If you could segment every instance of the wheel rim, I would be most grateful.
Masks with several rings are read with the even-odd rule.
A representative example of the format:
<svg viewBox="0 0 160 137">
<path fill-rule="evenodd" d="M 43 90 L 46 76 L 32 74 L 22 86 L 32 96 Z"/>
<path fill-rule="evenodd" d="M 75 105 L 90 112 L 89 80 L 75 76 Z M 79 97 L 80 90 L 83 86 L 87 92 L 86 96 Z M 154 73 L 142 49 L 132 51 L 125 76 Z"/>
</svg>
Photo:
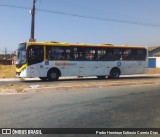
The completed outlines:
<svg viewBox="0 0 160 137">
<path fill-rule="evenodd" d="M 57 76 L 57 74 L 53 72 L 50 74 L 50 78 L 52 79 L 55 79 Z"/>
</svg>

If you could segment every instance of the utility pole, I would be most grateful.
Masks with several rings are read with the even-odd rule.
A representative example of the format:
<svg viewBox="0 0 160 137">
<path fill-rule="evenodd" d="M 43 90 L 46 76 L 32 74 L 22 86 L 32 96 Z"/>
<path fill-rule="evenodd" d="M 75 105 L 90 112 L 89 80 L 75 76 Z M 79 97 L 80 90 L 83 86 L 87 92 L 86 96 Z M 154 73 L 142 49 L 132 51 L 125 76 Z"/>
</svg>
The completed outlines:
<svg viewBox="0 0 160 137">
<path fill-rule="evenodd" d="M 7 49 L 5 47 L 5 60 L 7 60 Z"/>
<path fill-rule="evenodd" d="M 31 17 L 32 15 L 31 22 L 31 32 L 29 41 L 31 42 L 35 42 L 36 40 L 34 37 L 35 23 L 35 6 L 36 0 L 33 0 L 33 6 L 31 10 Z"/>
</svg>

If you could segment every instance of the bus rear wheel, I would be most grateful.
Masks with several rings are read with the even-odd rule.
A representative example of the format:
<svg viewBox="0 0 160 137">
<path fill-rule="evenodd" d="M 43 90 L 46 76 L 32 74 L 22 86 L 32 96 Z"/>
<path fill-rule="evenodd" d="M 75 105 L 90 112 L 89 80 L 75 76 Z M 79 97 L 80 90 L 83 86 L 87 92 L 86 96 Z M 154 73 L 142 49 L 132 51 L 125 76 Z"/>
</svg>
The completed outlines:
<svg viewBox="0 0 160 137">
<path fill-rule="evenodd" d="M 117 68 L 113 68 L 110 72 L 110 76 L 109 74 L 108 78 L 115 79 L 119 78 L 120 74 L 120 70 Z"/>
<path fill-rule="evenodd" d="M 57 81 L 58 80 L 60 75 L 59 75 L 58 71 L 54 70 L 50 70 L 47 75 L 49 81 Z"/>
</svg>

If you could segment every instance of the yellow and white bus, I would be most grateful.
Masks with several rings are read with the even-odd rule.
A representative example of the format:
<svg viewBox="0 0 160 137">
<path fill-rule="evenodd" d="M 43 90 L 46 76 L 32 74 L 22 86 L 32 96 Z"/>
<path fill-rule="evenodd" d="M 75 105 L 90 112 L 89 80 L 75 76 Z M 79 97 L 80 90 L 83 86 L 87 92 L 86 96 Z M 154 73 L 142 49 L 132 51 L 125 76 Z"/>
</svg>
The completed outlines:
<svg viewBox="0 0 160 137">
<path fill-rule="evenodd" d="M 114 46 L 110 44 L 100 44 L 96 45 L 86 44 L 71 44 L 67 43 L 49 42 L 28 42 L 24 43 L 20 43 L 18 49 L 16 68 L 16 75 L 19 77 L 24 77 L 31 78 L 38 77 L 42 80 L 47 81 L 45 80 L 53 81 L 58 80 L 59 77 L 64 76 L 96 76 L 101 79 L 103 79 L 107 76 L 114 79 L 119 78 L 120 75 L 125 75 L 145 73 L 147 69 L 148 65 L 148 55 L 147 48 L 140 46 Z"/>
</svg>

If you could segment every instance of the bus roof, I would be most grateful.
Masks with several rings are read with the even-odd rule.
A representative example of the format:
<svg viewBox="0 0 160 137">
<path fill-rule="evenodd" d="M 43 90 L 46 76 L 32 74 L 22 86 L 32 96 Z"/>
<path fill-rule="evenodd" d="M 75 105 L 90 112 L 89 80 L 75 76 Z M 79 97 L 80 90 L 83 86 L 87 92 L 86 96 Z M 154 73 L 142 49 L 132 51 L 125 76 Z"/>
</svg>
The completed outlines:
<svg viewBox="0 0 160 137">
<path fill-rule="evenodd" d="M 27 43 L 28 47 L 30 45 L 39 45 L 54 46 L 69 46 L 73 47 L 71 46 L 86 47 L 99 47 L 104 48 L 102 47 L 106 48 L 104 47 L 108 48 L 106 47 L 110 48 L 108 47 L 115 48 L 147 48 L 144 46 L 135 46 L 123 45 L 119 45 L 105 44 L 93 44 L 79 43 L 75 44 L 64 42 L 58 42 L 52 41 L 50 42 L 24 42 L 22 43 Z"/>
</svg>

